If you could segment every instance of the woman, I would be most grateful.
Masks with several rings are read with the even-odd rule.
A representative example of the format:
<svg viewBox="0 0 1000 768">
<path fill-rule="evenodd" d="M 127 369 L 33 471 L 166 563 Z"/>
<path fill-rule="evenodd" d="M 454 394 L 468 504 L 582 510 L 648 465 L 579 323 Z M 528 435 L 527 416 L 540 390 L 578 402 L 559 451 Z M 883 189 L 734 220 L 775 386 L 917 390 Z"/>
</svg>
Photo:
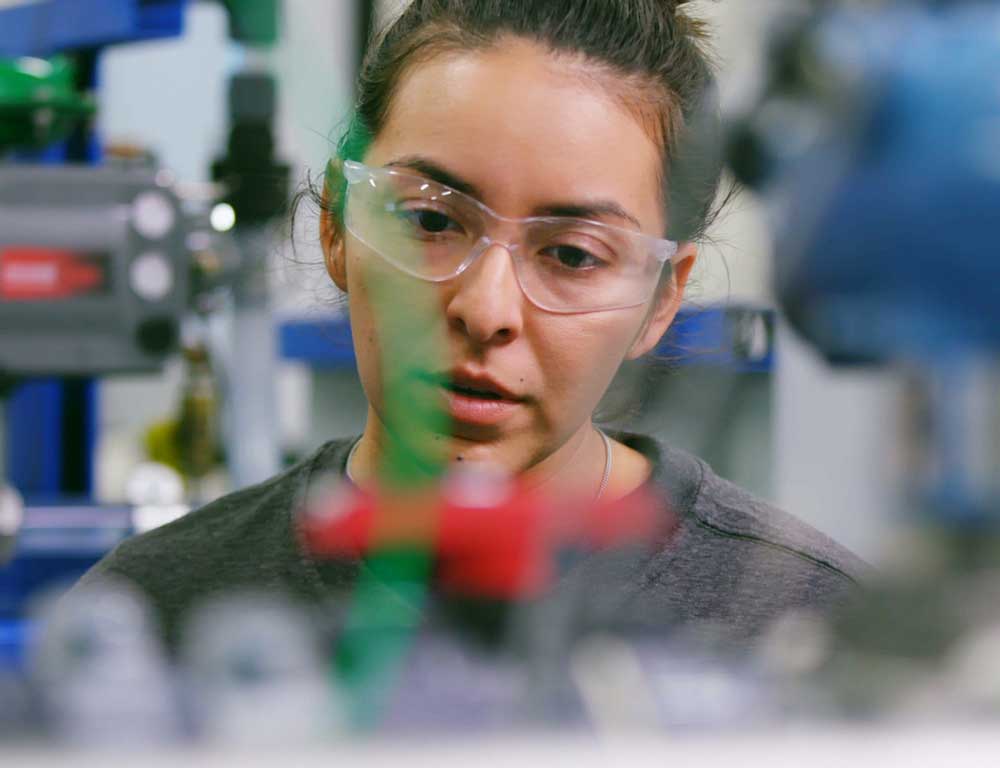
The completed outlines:
<svg viewBox="0 0 1000 768">
<path fill-rule="evenodd" d="M 593 425 L 592 415 L 622 362 L 650 352 L 676 316 L 716 196 L 721 168 L 715 160 L 719 130 L 704 29 L 668 0 L 415 0 L 374 47 L 363 70 L 356 116 L 328 173 L 321 220 L 322 243 L 330 277 L 348 297 L 358 369 L 370 406 L 361 438 L 332 442 L 301 464 L 264 484 L 234 493 L 168 526 L 124 543 L 84 579 L 113 574 L 132 579 L 152 597 L 173 640 L 189 607 L 216 590 L 245 585 L 279 588 L 309 600 L 349 593 L 360 566 L 352 561 L 318 562 L 301 552 L 290 516 L 323 471 L 337 471 L 361 486 L 372 484 L 391 457 L 404 455 L 413 467 L 468 460 L 499 465 L 552 492 L 615 500 L 645 485 L 666 492 L 680 525 L 670 546 L 619 573 L 593 572 L 595 588 L 614 584 L 624 611 L 636 616 L 721 626 L 736 639 L 752 638 L 788 609 L 828 609 L 853 593 L 861 563 L 828 539 L 715 476 L 703 462 L 639 436 L 608 437 Z"/>
</svg>

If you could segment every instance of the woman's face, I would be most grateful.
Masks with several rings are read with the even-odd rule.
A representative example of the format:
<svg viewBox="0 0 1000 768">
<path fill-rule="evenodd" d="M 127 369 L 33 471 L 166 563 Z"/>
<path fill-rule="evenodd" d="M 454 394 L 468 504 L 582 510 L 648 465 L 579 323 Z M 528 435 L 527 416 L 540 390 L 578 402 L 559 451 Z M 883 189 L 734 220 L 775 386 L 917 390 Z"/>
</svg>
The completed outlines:
<svg viewBox="0 0 1000 768">
<path fill-rule="evenodd" d="M 386 333 L 405 323 L 407 308 L 424 302 L 436 308 L 434 326 L 394 350 L 392 364 L 411 373 L 414 402 L 423 397 L 438 397 L 452 416 L 449 433 L 435 436 L 448 458 L 495 462 L 517 473 L 538 465 L 590 430 L 590 417 L 624 358 L 642 355 L 655 344 L 675 314 L 693 257 L 682 262 L 661 292 L 643 307 L 574 314 L 555 314 L 535 307 L 521 291 L 507 250 L 492 246 L 461 275 L 442 283 L 429 283 L 398 273 L 348 232 L 327 232 L 324 241 L 331 275 L 348 296 L 359 373 L 370 403 L 367 435 L 384 440 L 386 418 L 384 353 Z M 414 162 L 438 169 L 475 191 L 479 200 L 504 217 L 528 217 L 544 211 L 614 204 L 640 225 L 642 232 L 659 237 L 664 231 L 658 147 L 633 113 L 608 94 L 609 79 L 578 60 L 556 56 L 528 41 L 510 40 L 486 52 L 440 55 L 410 69 L 397 88 L 387 122 L 363 160 L 370 167 L 405 164 L 399 169 L 418 174 Z M 456 393 L 434 377 L 451 374 L 466 385 L 501 391 L 503 400 L 484 402 L 475 395 Z M 630 220 L 610 213 L 598 219 L 620 227 L 636 227 Z M 376 300 L 390 290 L 393 318 L 385 319 L 385 304 Z"/>
</svg>

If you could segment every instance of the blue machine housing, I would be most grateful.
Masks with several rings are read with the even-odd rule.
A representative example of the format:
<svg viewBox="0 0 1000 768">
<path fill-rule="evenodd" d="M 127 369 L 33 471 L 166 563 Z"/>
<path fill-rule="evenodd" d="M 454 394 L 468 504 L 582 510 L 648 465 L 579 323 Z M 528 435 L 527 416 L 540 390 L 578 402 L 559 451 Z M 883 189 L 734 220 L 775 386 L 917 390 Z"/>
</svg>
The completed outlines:
<svg viewBox="0 0 1000 768">
<path fill-rule="evenodd" d="M 0 10 L 0 57 L 19 57 L 23 56 L 46 57 L 62 51 L 97 48 L 127 42 L 176 36 L 183 31 L 184 10 L 188 0 L 30 0 L 14 0 Z"/>
<path fill-rule="evenodd" d="M 993 4 L 957 3 L 926 10 L 900 4 L 881 12 L 834 12 L 817 30 L 818 51 L 831 79 L 847 86 L 848 99 L 816 107 L 834 112 L 826 134 L 806 152 L 780 167 L 774 182 L 778 228 L 776 243 L 778 291 L 790 320 L 836 363 L 936 356 L 942 349 L 1000 349 L 1000 265 L 997 224 L 1000 213 L 1000 10 Z"/>
<path fill-rule="evenodd" d="M 735 373 L 770 373 L 774 364 L 774 311 L 763 307 L 728 305 L 724 307 L 696 309 L 682 308 L 670 328 L 653 353 L 656 358 L 675 364 L 720 367 Z M 319 369 L 353 368 L 356 364 L 350 326 L 345 316 L 335 316 L 322 320 L 290 320 L 282 323 L 278 329 L 281 355 L 283 359 L 297 361 Z"/>
</svg>

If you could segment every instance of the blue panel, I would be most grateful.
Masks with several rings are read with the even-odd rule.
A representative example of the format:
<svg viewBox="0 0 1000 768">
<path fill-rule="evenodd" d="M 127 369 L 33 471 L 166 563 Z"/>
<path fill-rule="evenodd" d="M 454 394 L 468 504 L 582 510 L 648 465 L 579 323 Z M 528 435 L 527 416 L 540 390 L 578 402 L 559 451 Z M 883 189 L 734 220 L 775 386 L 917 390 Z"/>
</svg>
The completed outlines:
<svg viewBox="0 0 1000 768">
<path fill-rule="evenodd" d="M 724 367 L 737 372 L 769 372 L 773 364 L 773 312 L 749 307 L 723 307 L 719 308 L 682 310 L 658 347 L 655 355 L 677 364 Z M 335 317 L 313 321 L 294 321 L 282 323 L 279 330 L 280 351 L 283 358 L 303 362 L 318 368 L 334 368 L 355 367 L 355 362 L 349 323 L 345 317 Z"/>
<path fill-rule="evenodd" d="M 24 494 L 58 493 L 61 477 L 61 423 L 63 399 L 62 385 L 56 380 L 41 380 L 21 385 L 10 398 L 6 410 L 6 429 L 7 477 L 9 482 Z"/>
<path fill-rule="evenodd" d="M 183 30 L 183 12 L 188 0 L 38 0 L 0 9 L 0 56 L 8 57 L 29 56 L 48 56 L 60 52 L 159 37 L 178 36 Z"/>
<path fill-rule="evenodd" d="M 23 56 L 48 56 L 63 50 L 94 46 L 108 39 L 120 37 L 133 28 L 135 20 L 135 0 L 48 0 L 42 2 L 18 5 L 0 11 L 0 56 L 12 57 Z"/>
<path fill-rule="evenodd" d="M 42 594 L 61 590 L 71 585 L 87 570 L 124 539 L 134 533 L 131 521 L 131 511 L 124 507 L 62 506 L 28 506 L 25 510 L 25 521 L 19 534 L 13 560 L 0 568 L 0 619 L 23 616 L 31 601 Z"/>
<path fill-rule="evenodd" d="M 10 158 L 13 162 L 24 163 L 53 164 L 61 164 L 66 162 L 67 154 L 67 147 L 66 142 L 61 141 L 37 150 L 22 150 L 14 152 Z"/>
<path fill-rule="evenodd" d="M 322 319 L 324 320 L 284 322 L 279 328 L 279 341 L 282 358 L 299 361 L 321 368 L 332 368 L 355 367 L 355 360 L 350 327 L 345 318 Z"/>
<path fill-rule="evenodd" d="M 95 460 L 97 453 L 98 439 L 100 392 L 97 380 L 91 379 L 86 382 L 86 396 L 84 434 L 84 459 L 87 463 L 85 472 L 86 484 L 82 492 L 89 497 L 93 494 L 94 483 L 96 471 Z"/>
<path fill-rule="evenodd" d="M 102 557 L 134 532 L 130 509 L 123 507 L 94 507 L 72 506 L 26 507 L 25 522 L 20 532 L 13 560 L 5 566 L 0 566 L 0 668 L 18 665 L 28 637 L 23 633 L 28 626 L 24 621 L 33 602 L 44 595 L 55 596 L 71 586 Z"/>
<path fill-rule="evenodd" d="M 9 669 L 18 669 L 23 667 L 25 662 L 24 656 L 31 638 L 32 626 L 29 622 L 22 620 L 6 620 L 0 619 L 0 670 Z"/>
<path fill-rule="evenodd" d="M 718 362 L 725 353 L 724 335 L 725 325 L 723 312 L 718 310 L 697 312 L 689 311 L 680 312 L 657 347 L 656 354 L 662 357 L 682 363 L 698 360 Z"/>
<path fill-rule="evenodd" d="M 725 307 L 708 309 L 690 309 L 680 312 L 656 350 L 656 354 L 679 364 L 721 367 L 743 373 L 771 371 L 774 361 L 773 341 L 774 333 L 774 315 L 772 311 L 745 307 Z"/>
<path fill-rule="evenodd" d="M 139 17 L 139 26 L 145 37 L 170 37 L 180 35 L 183 29 L 184 12 L 187 0 L 140 0 Z"/>
<path fill-rule="evenodd" d="M 120 539 L 107 548 L 100 551 L 90 551 L 83 549 L 77 552 L 70 551 L 48 555 L 31 555 L 21 556 L 8 566 L 0 570 L 0 618 L 24 615 L 32 599 L 48 593 L 61 592 L 74 584 L 80 577 L 103 557 L 115 544 L 120 543 Z"/>
</svg>

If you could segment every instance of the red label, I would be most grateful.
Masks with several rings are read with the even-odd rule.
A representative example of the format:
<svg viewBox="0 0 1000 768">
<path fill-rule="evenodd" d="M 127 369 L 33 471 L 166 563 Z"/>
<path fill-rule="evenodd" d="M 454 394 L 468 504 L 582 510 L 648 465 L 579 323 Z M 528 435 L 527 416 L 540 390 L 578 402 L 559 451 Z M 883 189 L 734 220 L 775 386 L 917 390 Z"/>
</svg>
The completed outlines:
<svg viewBox="0 0 1000 768">
<path fill-rule="evenodd" d="M 0 250 L 0 299 L 16 301 L 37 301 L 65 299 L 101 291 L 104 286 L 104 275 L 100 266 L 92 261 L 93 257 L 66 250 L 28 247 L 15 247 Z"/>
</svg>

